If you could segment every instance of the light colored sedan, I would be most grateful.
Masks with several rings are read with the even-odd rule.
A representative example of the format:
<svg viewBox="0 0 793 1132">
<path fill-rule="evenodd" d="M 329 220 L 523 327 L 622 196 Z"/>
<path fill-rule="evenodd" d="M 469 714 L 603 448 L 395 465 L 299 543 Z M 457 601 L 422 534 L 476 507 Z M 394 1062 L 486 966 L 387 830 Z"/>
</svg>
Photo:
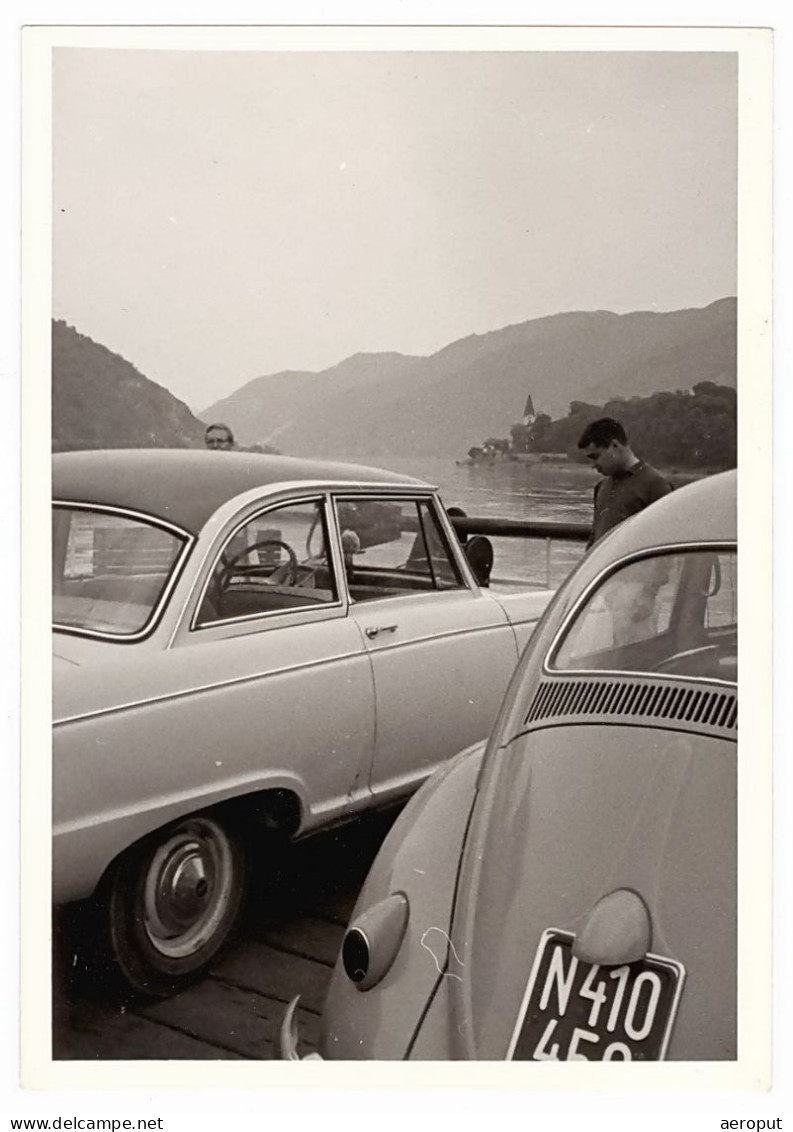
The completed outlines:
<svg viewBox="0 0 793 1132">
<path fill-rule="evenodd" d="M 148 994 L 167 994 L 208 967 L 235 924 L 245 882 L 247 847 L 261 848 L 273 831 L 295 837 L 405 797 L 460 748 L 487 734 L 523 646 L 551 595 L 546 590 L 499 596 L 478 584 L 434 488 L 416 480 L 367 468 L 239 453 L 128 450 L 57 455 L 53 463 L 54 758 L 54 900 L 59 904 L 94 897 L 102 909 L 98 929 L 126 983 Z"/>
<path fill-rule="evenodd" d="M 322 1056 L 333 1058 L 585 1060 L 732 1059 L 736 1057 L 736 861 L 737 565 L 735 475 L 727 472 L 679 490 L 618 527 L 597 544 L 559 592 L 525 650 L 486 748 L 477 744 L 439 771 L 408 804 L 384 843 L 358 901 L 332 980 L 323 1018 Z M 294 1003 L 282 1027 L 282 1053 L 297 1056 Z"/>
</svg>

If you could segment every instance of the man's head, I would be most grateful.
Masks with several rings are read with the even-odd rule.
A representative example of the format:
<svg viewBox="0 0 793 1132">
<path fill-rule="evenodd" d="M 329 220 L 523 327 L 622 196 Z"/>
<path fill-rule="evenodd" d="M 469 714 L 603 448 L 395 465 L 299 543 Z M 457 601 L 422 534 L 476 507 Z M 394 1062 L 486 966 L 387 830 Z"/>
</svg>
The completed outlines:
<svg viewBox="0 0 793 1132">
<path fill-rule="evenodd" d="M 361 545 L 359 536 L 353 529 L 345 529 L 341 535 L 341 541 L 344 560 L 348 564 L 352 564 L 353 556 L 361 552 Z"/>
<path fill-rule="evenodd" d="M 591 422 L 585 429 L 578 442 L 578 448 L 583 450 L 587 460 L 603 476 L 612 476 L 626 471 L 638 460 L 631 449 L 623 426 L 614 418 L 604 417 Z"/>
<path fill-rule="evenodd" d="M 209 449 L 231 450 L 234 446 L 234 439 L 232 431 L 230 427 L 222 423 L 215 423 L 208 426 L 205 433 L 205 445 Z"/>
</svg>

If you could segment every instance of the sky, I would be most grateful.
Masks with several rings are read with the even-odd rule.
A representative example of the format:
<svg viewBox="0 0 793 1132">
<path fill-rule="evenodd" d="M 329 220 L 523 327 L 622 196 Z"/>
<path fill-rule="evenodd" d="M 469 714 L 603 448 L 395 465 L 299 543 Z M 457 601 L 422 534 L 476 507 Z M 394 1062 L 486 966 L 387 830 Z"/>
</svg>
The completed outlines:
<svg viewBox="0 0 793 1132">
<path fill-rule="evenodd" d="M 53 75 L 53 314 L 128 359 L 149 378 L 165 386 L 198 413 L 255 377 L 284 370 L 321 370 L 361 351 L 431 354 L 457 338 L 565 310 L 667 310 L 706 304 L 736 292 L 736 57 L 728 53 L 636 52 L 222 52 L 56 48 Z"/>
</svg>

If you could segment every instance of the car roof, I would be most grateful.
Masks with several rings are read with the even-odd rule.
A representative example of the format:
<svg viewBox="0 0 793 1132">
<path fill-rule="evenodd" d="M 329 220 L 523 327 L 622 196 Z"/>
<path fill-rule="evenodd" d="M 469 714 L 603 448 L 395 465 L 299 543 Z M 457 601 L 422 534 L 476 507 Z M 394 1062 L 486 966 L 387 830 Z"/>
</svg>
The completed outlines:
<svg viewBox="0 0 793 1132">
<path fill-rule="evenodd" d="M 350 464 L 244 452 L 179 449 L 114 449 L 58 453 L 53 458 L 52 498 L 63 501 L 100 504 L 139 511 L 165 519 L 191 533 L 197 533 L 221 504 L 240 494 L 258 487 L 266 488 L 294 482 L 316 482 L 329 485 L 357 484 L 430 488 L 422 481 L 392 472 Z"/>
</svg>

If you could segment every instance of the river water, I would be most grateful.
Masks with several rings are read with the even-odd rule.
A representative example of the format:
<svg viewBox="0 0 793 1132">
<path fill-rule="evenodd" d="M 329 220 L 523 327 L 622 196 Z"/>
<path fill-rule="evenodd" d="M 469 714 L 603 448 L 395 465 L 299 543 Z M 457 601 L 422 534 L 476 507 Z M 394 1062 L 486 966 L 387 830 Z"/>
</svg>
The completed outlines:
<svg viewBox="0 0 793 1132">
<path fill-rule="evenodd" d="M 497 462 L 491 465 L 459 465 L 448 459 L 386 457 L 377 460 L 380 466 L 425 480 L 437 486 L 446 506 L 459 505 L 471 516 L 566 522 L 591 522 L 593 486 L 599 477 L 591 468 L 574 464 L 527 464 L 510 461 Z M 511 538 L 493 538 L 495 557 L 493 575 L 495 588 L 500 588 L 496 579 L 514 579 L 515 583 L 556 587 L 583 555 L 583 544 L 552 542 L 549 549 L 546 541 Z M 371 463 L 364 459 L 352 462 Z"/>
</svg>

